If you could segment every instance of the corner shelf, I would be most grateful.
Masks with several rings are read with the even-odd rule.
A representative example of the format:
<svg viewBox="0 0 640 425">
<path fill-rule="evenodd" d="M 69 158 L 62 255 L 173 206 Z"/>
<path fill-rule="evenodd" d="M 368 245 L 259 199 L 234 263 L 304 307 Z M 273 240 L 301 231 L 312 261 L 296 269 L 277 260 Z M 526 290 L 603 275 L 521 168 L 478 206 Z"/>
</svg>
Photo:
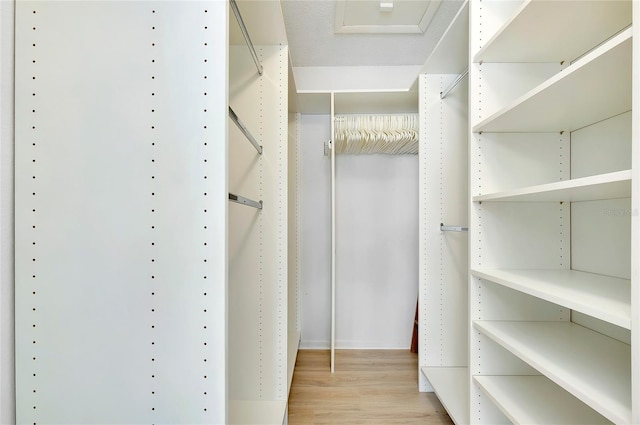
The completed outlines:
<svg viewBox="0 0 640 425">
<path fill-rule="evenodd" d="M 615 172 L 539 185 L 476 196 L 472 198 L 473 202 L 484 202 L 488 201 L 505 202 L 567 202 L 608 199 L 627 198 L 631 196 L 631 186 L 632 170 L 624 170 Z"/>
<path fill-rule="evenodd" d="M 474 376 L 474 380 L 487 395 L 513 424 L 552 424 L 575 425 L 611 424 L 611 422 L 543 376 Z"/>
<path fill-rule="evenodd" d="M 627 26 L 631 24 L 631 2 L 617 2 L 545 1 L 527 0 L 518 10 L 478 52 L 473 59 L 474 62 L 560 62 L 573 60 Z M 573 25 L 566 25 L 569 21 Z M 556 40 L 563 40 L 559 44 Z"/>
<path fill-rule="evenodd" d="M 630 280 L 571 270 L 542 270 L 538 269 L 520 270 L 504 270 L 472 269 L 471 275 L 494 282 L 501 285 L 589 315 L 596 318 L 627 329 L 631 329 L 631 284 Z"/>
<path fill-rule="evenodd" d="M 632 93 L 631 86 L 632 28 L 629 28 L 597 48 L 570 66 L 474 126 L 472 132 L 539 132 L 572 131 L 630 110 Z"/>
<path fill-rule="evenodd" d="M 474 321 L 475 328 L 511 352 L 611 421 L 617 423 L 631 423 L 631 359 L 630 346 L 614 339 L 570 322 L 516 322 L 494 321 Z"/>
<path fill-rule="evenodd" d="M 443 405 L 454 422 L 461 425 L 469 423 L 469 414 L 468 410 L 469 406 L 468 393 L 469 372 L 467 367 L 422 367 L 421 371 L 431 384 L 438 398 Z"/>
</svg>

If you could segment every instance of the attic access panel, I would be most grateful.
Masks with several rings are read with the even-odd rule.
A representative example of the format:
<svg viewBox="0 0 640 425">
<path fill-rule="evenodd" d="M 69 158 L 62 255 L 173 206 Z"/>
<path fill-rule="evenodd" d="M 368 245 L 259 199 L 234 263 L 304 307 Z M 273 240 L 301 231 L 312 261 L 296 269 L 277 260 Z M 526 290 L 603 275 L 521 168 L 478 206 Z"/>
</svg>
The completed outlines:
<svg viewBox="0 0 640 425">
<path fill-rule="evenodd" d="M 397 34 L 414 33 L 420 34 L 425 32 L 442 0 L 385 0 L 381 1 L 361 0 L 336 0 L 336 9 L 335 33 Z"/>
</svg>

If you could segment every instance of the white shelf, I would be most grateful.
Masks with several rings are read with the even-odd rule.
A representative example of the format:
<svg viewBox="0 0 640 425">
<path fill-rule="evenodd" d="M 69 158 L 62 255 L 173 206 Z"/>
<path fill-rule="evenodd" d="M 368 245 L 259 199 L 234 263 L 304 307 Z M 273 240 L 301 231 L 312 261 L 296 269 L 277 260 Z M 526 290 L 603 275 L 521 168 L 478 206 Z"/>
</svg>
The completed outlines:
<svg viewBox="0 0 640 425">
<path fill-rule="evenodd" d="M 631 110 L 631 65 L 632 29 L 629 28 L 548 80 L 474 126 L 472 132 L 549 132 L 572 131 L 627 111 Z"/>
<path fill-rule="evenodd" d="M 517 425 L 524 424 L 542 424 L 549 425 L 554 424 L 573 425 L 611 424 L 611 422 L 543 376 L 474 376 L 474 380 L 487 395 L 499 408 L 511 422 Z"/>
<path fill-rule="evenodd" d="M 284 421 L 287 405 L 287 401 L 265 401 L 243 400 L 229 400 L 229 424 L 234 425 L 282 425 Z"/>
<path fill-rule="evenodd" d="M 553 62 L 572 61 L 611 36 L 631 24 L 631 2 L 627 1 L 535 1 L 527 0 L 516 13 L 479 51 L 474 58 L 474 62 Z"/>
<path fill-rule="evenodd" d="M 570 322 L 521 322 L 475 321 L 474 327 L 533 367 L 608 419 L 616 423 L 631 423 L 631 365 L 630 346 L 596 332 Z"/>
<path fill-rule="evenodd" d="M 472 197 L 474 202 L 492 201 L 509 202 L 568 202 L 594 200 L 626 198 L 631 197 L 631 169 L 615 172 L 534 186 L 476 196 Z"/>
<path fill-rule="evenodd" d="M 443 405 L 454 422 L 460 425 L 469 423 L 469 410 L 468 390 L 469 376 L 467 367 L 422 367 L 421 371 L 431 384 L 438 398 Z"/>
<path fill-rule="evenodd" d="M 631 284 L 629 280 L 571 270 L 495 270 L 475 269 L 471 271 L 474 276 L 488 280 L 510 288 L 551 302 L 589 315 L 627 329 L 631 328 Z"/>
</svg>

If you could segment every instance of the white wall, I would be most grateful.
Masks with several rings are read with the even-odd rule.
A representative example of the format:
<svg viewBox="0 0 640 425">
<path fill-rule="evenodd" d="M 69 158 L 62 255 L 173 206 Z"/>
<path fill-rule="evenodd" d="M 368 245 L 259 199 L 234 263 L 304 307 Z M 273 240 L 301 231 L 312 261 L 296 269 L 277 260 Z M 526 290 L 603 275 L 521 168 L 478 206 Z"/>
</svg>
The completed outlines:
<svg viewBox="0 0 640 425">
<path fill-rule="evenodd" d="M 418 162 L 416 156 L 354 156 L 342 155 L 337 158 L 336 185 L 337 218 L 336 322 L 336 343 L 338 348 L 408 348 L 411 341 L 418 285 L 418 199 Z M 329 139 L 329 117 L 325 115 L 303 115 L 301 135 L 302 201 L 302 251 L 303 323 L 302 346 L 306 348 L 315 347 L 328 347 L 330 326 L 330 194 L 329 159 L 323 155 L 323 143 Z"/>
<path fill-rule="evenodd" d="M 15 424 L 14 358 L 14 330 L 13 239 L 13 67 L 14 1 L 0 1 L 0 138 L 0 424 Z"/>
<path fill-rule="evenodd" d="M 302 325 L 301 348 L 329 348 L 330 334 L 330 291 L 331 280 L 330 276 L 331 266 L 330 257 L 331 239 L 330 180 L 330 158 L 323 155 L 323 143 L 330 139 L 329 115 L 302 115 L 300 129 L 300 233 L 301 277 L 300 282 L 302 293 Z"/>
</svg>

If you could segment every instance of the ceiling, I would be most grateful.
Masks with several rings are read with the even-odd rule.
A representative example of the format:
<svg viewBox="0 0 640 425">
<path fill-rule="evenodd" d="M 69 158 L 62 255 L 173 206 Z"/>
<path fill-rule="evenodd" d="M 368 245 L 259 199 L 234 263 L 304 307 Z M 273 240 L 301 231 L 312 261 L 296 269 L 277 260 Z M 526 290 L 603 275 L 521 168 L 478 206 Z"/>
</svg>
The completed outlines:
<svg viewBox="0 0 640 425">
<path fill-rule="evenodd" d="M 383 3 L 393 3 L 393 11 L 389 12 L 380 11 L 380 1 L 360 0 L 282 0 L 281 4 L 293 67 L 362 66 L 395 66 L 422 65 L 460 8 L 462 1 L 452 0 L 437 1 L 421 0 L 384 0 Z M 391 33 L 383 27 L 395 27 L 404 26 L 406 31 L 418 29 L 424 17 L 425 32 L 401 33 Z M 356 26 L 369 27 L 369 31 L 358 33 Z M 342 32 L 336 33 L 336 27 L 351 28 Z M 343 18 L 341 22 L 336 22 L 336 13 Z"/>
<path fill-rule="evenodd" d="M 246 25 L 255 44 L 288 44 L 290 56 L 290 95 L 294 95 L 289 102 L 297 105 L 292 109 L 305 113 L 328 113 L 330 93 L 360 93 L 367 92 L 388 93 L 392 98 L 387 104 L 396 105 L 396 113 L 417 109 L 417 78 L 434 48 L 463 5 L 463 0 L 237 0 Z M 245 44 L 235 19 L 231 18 L 230 44 Z M 357 102 L 367 104 L 370 100 L 357 98 Z"/>
</svg>

